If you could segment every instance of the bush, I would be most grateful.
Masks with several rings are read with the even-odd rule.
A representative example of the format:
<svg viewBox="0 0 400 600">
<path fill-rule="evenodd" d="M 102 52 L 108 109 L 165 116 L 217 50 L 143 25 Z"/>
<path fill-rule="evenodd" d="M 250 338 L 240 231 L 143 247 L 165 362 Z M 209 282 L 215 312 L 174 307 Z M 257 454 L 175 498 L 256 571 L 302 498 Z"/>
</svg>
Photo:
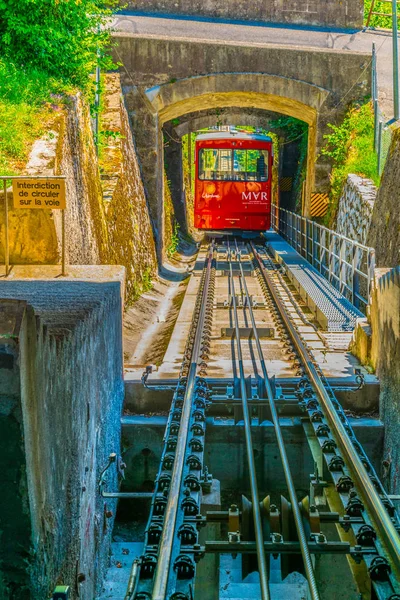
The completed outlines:
<svg viewBox="0 0 400 600">
<path fill-rule="evenodd" d="M 370 26 L 373 27 L 378 27 L 388 29 L 392 29 L 391 5 L 387 2 L 377 1 L 379 2 L 375 2 L 374 12 L 385 13 L 390 16 L 376 15 L 372 15 Z M 364 7 L 365 23 L 368 17 L 372 2 L 372 0 L 365 0 Z"/>
<path fill-rule="evenodd" d="M 0 0 L 0 46 L 3 56 L 9 59 L 18 67 L 29 70 L 34 69 L 45 72 L 51 77 L 71 83 L 85 89 L 97 64 L 99 53 L 102 68 L 111 68 L 111 61 L 106 51 L 110 43 L 110 31 L 107 23 L 111 14 L 111 7 L 117 5 L 118 0 L 108 0 L 107 4 L 96 0 Z M 40 85 L 36 86 L 40 94 Z"/>
<path fill-rule="evenodd" d="M 47 74 L 34 69 L 30 70 L 17 69 L 14 64 L 0 59 L 0 174 L 5 175 L 12 175 L 17 174 L 26 162 L 33 141 L 43 134 L 51 117 L 52 109 L 51 100 L 55 103 L 59 100 L 51 94 L 56 94 L 67 89 L 56 81 L 49 78 Z"/>
<path fill-rule="evenodd" d="M 337 126 L 329 124 L 332 133 L 325 135 L 326 144 L 321 153 L 333 159 L 333 165 L 331 176 L 330 204 L 328 214 L 325 220 L 328 225 L 332 226 L 342 189 L 350 173 L 371 179 L 375 184 L 379 186 L 379 177 L 377 165 L 377 158 L 374 148 L 374 117 L 372 103 L 368 102 L 362 104 L 355 104 L 350 107 L 341 125 Z"/>
</svg>

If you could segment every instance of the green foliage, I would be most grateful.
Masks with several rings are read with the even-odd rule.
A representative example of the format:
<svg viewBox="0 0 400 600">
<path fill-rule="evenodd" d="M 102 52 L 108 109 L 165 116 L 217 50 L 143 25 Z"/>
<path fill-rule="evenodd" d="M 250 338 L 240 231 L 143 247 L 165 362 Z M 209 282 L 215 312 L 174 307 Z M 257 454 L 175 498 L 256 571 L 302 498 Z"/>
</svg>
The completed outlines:
<svg viewBox="0 0 400 600">
<path fill-rule="evenodd" d="M 8 175 L 17 174 L 26 161 L 33 141 L 44 133 L 52 112 L 61 101 L 60 92 L 69 90 L 66 86 L 49 77 L 46 73 L 33 69 L 19 69 L 11 62 L 0 58 L 0 173 Z"/>
<path fill-rule="evenodd" d="M 168 257 L 172 257 L 174 255 L 178 248 L 179 242 L 179 231 L 180 227 L 177 221 L 174 221 L 172 234 L 171 237 L 169 244 L 166 249 L 166 252 Z"/>
<path fill-rule="evenodd" d="M 108 22 L 112 6 L 118 5 L 118 0 L 103 2 L 99 0 L 0 0 L 0 173 L 12 175 L 21 172 L 27 160 L 33 141 L 43 134 L 59 105 L 68 101 L 63 94 L 75 91 L 77 87 L 87 93 L 94 92 L 94 81 L 92 75 L 97 64 L 106 69 L 113 66 L 107 51 L 111 44 Z"/>
<path fill-rule="evenodd" d="M 133 282 L 133 293 L 131 301 L 126 306 L 131 306 L 134 302 L 138 300 L 141 295 L 146 292 L 151 290 L 153 286 L 152 275 L 152 271 L 148 266 L 142 274 L 140 280 Z"/>
<path fill-rule="evenodd" d="M 375 2 L 374 8 L 374 12 L 386 13 L 390 16 L 372 15 L 370 25 L 368 26 L 389 29 L 393 28 L 392 27 L 391 6 L 388 2 L 377 1 L 379 2 Z M 372 2 L 372 0 L 365 0 L 364 5 L 364 9 L 365 23 L 368 17 Z"/>
<path fill-rule="evenodd" d="M 110 0 L 106 3 L 98 0 L 0 0 L 0 47 L 4 56 L 23 69 L 34 69 L 45 72 L 49 76 L 78 86 L 85 89 L 89 86 L 90 75 L 95 70 L 98 60 L 103 68 L 111 68 L 111 61 L 107 52 L 110 42 L 110 30 L 108 25 L 112 6 L 118 5 L 118 0 Z"/>
<path fill-rule="evenodd" d="M 270 122 L 270 127 L 273 131 L 280 130 L 284 129 L 286 134 L 286 141 L 291 142 L 303 137 L 307 140 L 308 126 L 305 122 L 290 116 L 282 116 Z"/>
<path fill-rule="evenodd" d="M 4 577 L 2 572 L 0 569 L 0 598 L 3 600 L 9 600 L 10 596 L 10 592 L 4 580 Z"/>
<path fill-rule="evenodd" d="M 293 196 L 297 210 L 301 210 L 302 192 L 303 182 L 306 178 L 308 143 L 308 124 L 305 122 L 290 116 L 282 116 L 270 123 L 270 127 L 274 131 L 284 132 L 285 144 L 297 141 L 299 148 L 299 156 L 298 165 L 294 176 L 293 185 Z M 277 154 L 278 150 L 274 152 Z"/>
<path fill-rule="evenodd" d="M 331 225 L 335 216 L 342 189 L 347 179 L 348 174 L 352 173 L 373 180 L 375 184 L 379 185 L 379 176 L 377 166 L 377 159 L 374 149 L 374 115 L 371 101 L 366 103 L 352 105 L 347 112 L 343 121 L 339 126 L 328 124 L 333 133 L 325 135 L 326 144 L 322 150 L 322 154 L 330 157 L 333 161 L 331 176 L 330 208 L 326 220 L 327 224 Z"/>
</svg>

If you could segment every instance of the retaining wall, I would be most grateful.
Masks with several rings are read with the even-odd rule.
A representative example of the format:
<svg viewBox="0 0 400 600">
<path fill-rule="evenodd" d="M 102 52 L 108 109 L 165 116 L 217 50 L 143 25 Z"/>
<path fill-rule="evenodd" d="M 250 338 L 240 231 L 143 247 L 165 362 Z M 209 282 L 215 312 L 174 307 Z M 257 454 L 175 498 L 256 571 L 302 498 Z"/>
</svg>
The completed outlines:
<svg viewBox="0 0 400 600">
<path fill-rule="evenodd" d="M 349 238 L 362 244 L 366 244 L 371 222 L 372 214 L 377 194 L 377 188 L 371 180 L 363 178 L 357 175 L 349 174 L 339 202 L 336 223 L 336 231 L 341 234 Z"/>
<path fill-rule="evenodd" d="M 303 24 L 341 28 L 362 28 L 363 18 L 364 0 L 254 0 L 250 2 L 246 0 L 136 0 L 128 2 L 128 9 L 150 13 L 155 13 L 199 16 L 251 21 L 261 21 L 273 23 Z"/>
<path fill-rule="evenodd" d="M 108 562 L 113 518 L 106 518 L 105 508 L 115 514 L 116 501 L 106 501 L 98 494 L 98 479 L 110 453 L 120 450 L 120 419 L 124 394 L 123 381 L 121 286 L 121 268 L 109 268 L 102 284 L 97 266 L 98 282 L 78 281 L 0 281 L 0 312 L 2 325 L 0 339 L 0 483 L 2 491 L 0 498 L 0 597 L 5 600 L 47 600 L 56 584 L 71 585 L 72 599 L 93 600 L 99 591 Z M 116 475 L 113 471 L 108 480 L 109 490 L 117 488 Z M 2 590 L 1 575 L 9 591 Z"/>
<path fill-rule="evenodd" d="M 126 271 L 126 304 L 132 303 L 143 290 L 157 272 L 157 261 L 154 236 L 136 150 L 127 112 L 122 95 L 119 74 L 107 74 L 105 78 L 104 103 L 104 111 L 102 115 L 102 129 L 108 133 L 103 136 L 103 146 L 99 161 L 110 251 L 109 262 L 125 266 Z"/>
<path fill-rule="evenodd" d="M 400 447 L 398 441 L 398 434 L 400 427 L 400 266 L 393 269 L 377 269 L 370 307 L 369 324 L 365 321 L 357 325 L 352 350 L 363 362 L 371 365 L 376 371 L 381 383 L 380 408 L 380 415 L 385 427 L 384 459 L 388 461 L 388 468 L 382 471 L 389 493 L 400 494 Z"/>
<path fill-rule="evenodd" d="M 391 145 L 385 166 L 380 185 L 372 216 L 370 229 L 367 240 L 367 244 L 375 248 L 376 252 L 376 263 L 378 267 L 395 267 L 400 264 L 400 188 L 399 183 L 400 161 L 400 128 L 396 128 L 393 132 Z"/>
</svg>

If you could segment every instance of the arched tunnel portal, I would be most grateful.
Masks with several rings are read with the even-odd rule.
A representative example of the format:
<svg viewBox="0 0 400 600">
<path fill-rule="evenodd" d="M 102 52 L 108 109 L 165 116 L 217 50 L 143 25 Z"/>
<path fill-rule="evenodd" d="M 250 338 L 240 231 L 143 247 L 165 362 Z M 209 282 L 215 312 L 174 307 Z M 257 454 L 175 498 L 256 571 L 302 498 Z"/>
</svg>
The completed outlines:
<svg viewBox="0 0 400 600">
<path fill-rule="evenodd" d="M 251 109 L 260 111 L 271 112 L 294 117 L 308 124 L 308 145 L 305 214 L 308 210 L 308 201 L 312 192 L 315 188 L 316 175 L 319 166 L 319 189 L 323 184 L 322 179 L 327 180 L 327 169 L 318 164 L 321 160 L 316 158 L 326 130 L 326 114 L 322 120 L 321 116 L 330 94 L 328 90 L 305 82 L 280 76 L 256 73 L 232 73 L 195 77 L 174 81 L 145 90 L 131 89 L 127 94 L 128 107 L 134 116 L 132 120 L 138 151 L 141 160 L 144 179 L 149 201 L 150 210 L 155 226 L 160 259 L 163 253 L 164 223 L 164 156 L 163 125 L 175 119 L 185 122 L 185 115 L 192 115 L 199 112 L 229 109 L 237 113 Z"/>
<path fill-rule="evenodd" d="M 339 122 L 351 102 L 362 99 L 369 93 L 371 82 L 371 65 L 370 54 L 329 48 L 324 49 L 273 44 L 231 43 L 210 40 L 148 36 L 122 31 L 114 34 L 119 46 L 115 50 L 115 60 L 122 63 L 121 80 L 132 125 L 158 244 L 160 259 L 163 246 L 163 123 L 196 111 L 229 107 L 245 108 L 250 107 L 292 116 L 309 124 L 307 199 L 312 191 L 325 192 L 329 190 L 330 161 L 319 153 L 325 135 L 329 130 L 326 124 Z M 309 205 L 306 201 L 305 213 Z"/>
<path fill-rule="evenodd" d="M 164 124 L 164 152 L 166 176 L 171 194 L 176 218 L 182 231 L 193 234 L 194 182 L 190 163 L 194 158 L 194 147 L 191 135 L 201 130 L 220 126 L 249 127 L 275 133 L 279 141 L 279 146 L 275 162 L 273 190 L 275 200 L 279 192 L 279 204 L 289 210 L 295 210 L 303 196 L 302 179 L 305 165 L 304 146 L 308 140 L 308 127 L 304 127 L 301 135 L 297 126 L 294 134 L 290 127 L 296 127 L 293 123 L 287 123 L 280 113 L 255 108 L 225 107 L 226 108 L 208 109 L 185 114 Z M 279 191 L 281 181 L 285 183 Z"/>
</svg>

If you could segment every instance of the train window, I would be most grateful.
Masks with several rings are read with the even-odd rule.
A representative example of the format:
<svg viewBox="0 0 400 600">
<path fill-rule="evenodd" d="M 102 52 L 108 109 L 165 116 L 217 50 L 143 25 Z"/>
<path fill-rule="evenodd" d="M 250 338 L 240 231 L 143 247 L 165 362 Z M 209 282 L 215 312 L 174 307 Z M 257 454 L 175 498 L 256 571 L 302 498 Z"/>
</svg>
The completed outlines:
<svg viewBox="0 0 400 600">
<path fill-rule="evenodd" d="M 199 157 L 199 178 L 203 180 L 231 180 L 232 176 L 232 151 L 229 149 L 201 149 Z"/>
<path fill-rule="evenodd" d="M 268 151 L 264 150 L 248 149 L 250 150 L 234 150 L 234 179 L 246 181 L 268 181 Z"/>
<path fill-rule="evenodd" d="M 269 154 L 267 150 L 250 149 L 246 150 L 216 149 L 201 149 L 199 155 L 199 180 L 240 181 L 268 181 L 268 168 Z"/>
</svg>

